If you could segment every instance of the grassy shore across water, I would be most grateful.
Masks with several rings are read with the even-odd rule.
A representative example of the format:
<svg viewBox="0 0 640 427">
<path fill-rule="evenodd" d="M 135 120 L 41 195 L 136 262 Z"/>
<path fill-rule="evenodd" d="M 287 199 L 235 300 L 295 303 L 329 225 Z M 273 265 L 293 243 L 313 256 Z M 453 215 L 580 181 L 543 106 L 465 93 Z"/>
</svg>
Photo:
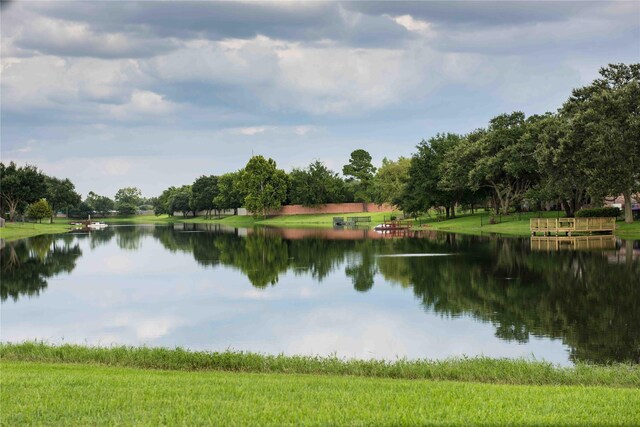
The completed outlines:
<svg viewBox="0 0 640 427">
<path fill-rule="evenodd" d="M 400 361 L 389 363 L 374 361 L 349 361 L 333 358 L 271 356 L 243 353 L 211 353 L 129 347 L 95 348 L 68 345 L 57 347 L 34 343 L 0 345 L 2 405 L 2 425 L 38 424 L 55 425 L 169 424 L 264 425 L 414 425 L 435 424 L 458 425 L 595 425 L 637 425 L 640 421 L 640 372 L 634 365 L 556 367 L 547 363 L 518 360 L 460 359 L 437 362 L 421 361 Z"/>
<path fill-rule="evenodd" d="M 400 212 L 383 212 L 381 213 L 297 215 L 281 216 L 263 219 L 250 216 L 230 216 L 213 219 L 207 219 L 203 217 L 190 217 L 159 215 L 145 215 L 126 217 L 97 218 L 96 220 L 114 224 L 168 224 L 177 223 L 200 224 L 221 224 L 233 227 L 271 226 L 284 227 L 332 227 L 333 216 L 371 216 L 371 222 L 367 225 L 372 226 L 380 223 L 394 215 L 400 216 Z M 529 225 L 529 219 L 539 214 L 514 214 L 502 218 L 502 222 L 495 224 L 489 224 L 487 213 L 482 214 L 463 214 L 454 219 L 440 220 L 433 216 L 429 217 L 422 217 L 416 224 L 416 229 L 433 230 L 477 235 L 488 234 L 497 234 L 509 236 L 530 236 Z M 51 224 L 17 224 L 7 223 L 6 227 L 0 229 L 0 237 L 10 241 L 40 234 L 57 233 L 64 233 L 70 229 L 69 220 L 58 218 Z M 640 221 L 628 224 L 618 221 L 615 236 L 625 239 L 640 239 Z M 557 217 L 557 212 L 544 212 L 542 216 L 552 218 Z"/>
</svg>

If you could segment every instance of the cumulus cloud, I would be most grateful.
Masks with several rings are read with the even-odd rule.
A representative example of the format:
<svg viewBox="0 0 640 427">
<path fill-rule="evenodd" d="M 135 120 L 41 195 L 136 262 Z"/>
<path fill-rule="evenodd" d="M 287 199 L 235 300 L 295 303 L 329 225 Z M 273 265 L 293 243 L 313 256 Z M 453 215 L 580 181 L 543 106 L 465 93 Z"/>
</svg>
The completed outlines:
<svg viewBox="0 0 640 427">
<path fill-rule="evenodd" d="M 148 159 L 152 156 L 171 156 L 178 143 L 186 158 L 203 165 L 222 164 L 226 171 L 244 166 L 248 156 L 258 148 L 287 166 L 302 166 L 313 158 L 328 159 L 338 169 L 351 149 L 365 147 L 378 157 L 392 152 L 408 155 L 419 140 L 441 131 L 464 132 L 483 125 L 493 116 L 511 110 L 539 113 L 557 108 L 572 88 L 594 79 L 598 68 L 612 62 L 638 62 L 640 3 L 631 2 L 129 2 L 12 2 L 2 13 L 0 69 L 3 159 L 36 159 L 56 169 L 71 156 L 83 158 L 106 174 L 101 157 Z M 175 184 L 170 176 L 143 174 L 135 161 L 130 169 L 112 169 L 111 178 L 125 187 L 127 178 L 155 192 L 158 186 Z M 102 144 L 100 151 L 80 149 L 94 143 Z M 209 171 L 191 169 L 181 179 Z M 155 158 L 153 165 L 166 164 Z"/>
</svg>

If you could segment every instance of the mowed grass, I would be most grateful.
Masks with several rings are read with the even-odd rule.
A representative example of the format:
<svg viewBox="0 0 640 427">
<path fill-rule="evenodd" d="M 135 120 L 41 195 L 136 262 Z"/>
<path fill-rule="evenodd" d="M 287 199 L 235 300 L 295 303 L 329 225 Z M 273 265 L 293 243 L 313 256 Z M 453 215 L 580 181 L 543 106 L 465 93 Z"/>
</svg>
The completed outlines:
<svg viewBox="0 0 640 427">
<path fill-rule="evenodd" d="M 337 376 L 266 374 L 210 371 L 206 372 L 168 371 L 70 364 L 3 361 L 0 379 L 2 394 L 2 425 L 323 425 L 422 425 L 426 424 L 461 425 L 640 425 L 640 390 L 602 387 L 568 386 L 529 386 Z"/>
<path fill-rule="evenodd" d="M 16 223 L 6 222 L 4 227 L 0 228 L 0 238 L 11 241 L 34 236 L 44 234 L 55 234 L 68 232 L 72 227 L 67 223 L 70 221 L 61 222 L 55 219 L 53 224 L 43 223 Z"/>
<path fill-rule="evenodd" d="M 393 361 L 346 359 L 326 357 L 268 355 L 239 352 L 201 352 L 178 349 L 139 347 L 93 347 L 69 344 L 56 346 L 40 342 L 25 342 L 16 344 L 0 343 L 0 360 L 5 361 L 20 361 L 50 363 L 71 363 L 105 365 L 134 368 L 191 371 L 223 371 L 286 374 L 336 375 L 385 378 L 442 380 L 531 385 L 570 385 L 624 387 L 640 388 L 640 365 L 626 364 L 615 364 L 604 366 L 581 364 L 571 367 L 559 367 L 546 362 L 508 359 L 474 358 L 450 359 L 437 361 L 427 360 L 401 360 Z"/>
<path fill-rule="evenodd" d="M 421 229 L 435 230 L 478 235 L 490 233 L 515 236 L 530 236 L 530 219 L 535 218 L 540 216 L 544 218 L 554 218 L 558 217 L 558 212 L 550 211 L 552 212 L 532 213 L 524 213 L 520 215 L 514 213 L 507 217 L 502 219 L 505 221 L 497 224 L 488 224 L 488 213 L 476 214 L 463 214 L 454 219 L 439 221 L 432 217 L 425 217 L 421 218 Z M 618 221 L 616 225 L 615 235 L 624 239 L 640 239 L 640 221 L 636 221 L 631 224 L 626 224 L 622 221 Z M 560 217 L 565 216 L 561 213 Z"/>
<path fill-rule="evenodd" d="M 353 216 L 367 216 L 371 217 L 371 222 L 362 224 L 373 226 L 383 222 L 386 217 L 387 221 L 391 215 L 399 216 L 400 212 L 384 212 L 380 213 L 353 213 L 333 214 L 291 215 L 263 218 L 259 217 L 234 215 L 219 218 L 207 219 L 203 216 L 195 217 L 190 217 L 161 215 L 157 216 L 153 215 L 145 215 L 126 217 L 114 217 L 95 219 L 109 223 L 135 223 L 156 224 L 179 223 L 219 223 L 231 226 L 244 227 L 259 226 L 263 225 L 272 226 L 290 227 L 301 226 L 329 227 L 333 226 L 333 218 L 339 216 L 346 218 Z"/>
<path fill-rule="evenodd" d="M 196 217 L 143 215 L 123 217 L 95 218 L 96 221 L 119 224 L 162 224 L 183 223 L 206 224 L 217 223 L 235 227 L 273 226 L 282 227 L 333 227 L 333 217 L 370 216 L 372 222 L 360 224 L 372 227 L 389 219 L 391 215 L 401 216 L 401 212 L 383 212 L 377 213 L 295 215 L 272 217 L 264 219 L 251 216 L 239 216 L 235 215 L 212 219 L 206 219 L 202 216 Z M 515 213 L 499 224 L 488 224 L 488 213 L 479 214 L 458 214 L 458 218 L 438 221 L 434 216 L 421 218 L 415 229 L 434 230 L 477 235 L 486 234 L 496 234 L 516 236 L 530 236 L 529 219 L 538 216 L 538 213 L 523 214 L 519 216 Z M 53 224 L 17 224 L 7 223 L 6 228 L 0 228 L 0 238 L 12 240 L 43 234 L 62 233 L 70 230 L 69 219 L 56 218 Z M 640 220 L 628 225 L 619 220 L 614 235 L 624 239 L 640 239 Z M 557 212 L 543 212 L 542 216 L 548 218 L 554 218 L 558 216 Z"/>
<path fill-rule="evenodd" d="M 615 230 L 615 235 L 625 239 L 640 239 L 640 220 L 637 220 L 631 224 L 627 224 L 623 222 L 618 222 L 616 232 Z"/>
</svg>

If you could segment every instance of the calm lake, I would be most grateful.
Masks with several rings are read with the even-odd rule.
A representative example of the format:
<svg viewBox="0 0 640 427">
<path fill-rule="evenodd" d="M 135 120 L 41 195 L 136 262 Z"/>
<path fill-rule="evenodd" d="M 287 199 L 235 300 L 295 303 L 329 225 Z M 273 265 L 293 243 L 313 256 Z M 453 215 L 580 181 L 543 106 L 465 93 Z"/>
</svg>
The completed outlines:
<svg viewBox="0 0 640 427">
<path fill-rule="evenodd" d="M 44 340 L 51 343 L 77 343 L 106 346 L 117 344 L 180 347 L 201 350 L 239 350 L 273 354 L 282 353 L 382 359 L 411 358 L 439 359 L 455 356 L 527 357 L 567 365 L 578 360 L 600 363 L 611 361 L 640 361 L 640 241 L 623 241 L 610 236 L 572 240 L 464 236 L 433 232 L 411 233 L 411 237 L 391 238 L 366 230 L 278 229 L 271 228 L 237 229 L 210 225 L 178 224 L 171 226 L 115 226 L 89 234 L 46 235 L 4 244 L 1 257 L 1 341 Z"/>
</svg>

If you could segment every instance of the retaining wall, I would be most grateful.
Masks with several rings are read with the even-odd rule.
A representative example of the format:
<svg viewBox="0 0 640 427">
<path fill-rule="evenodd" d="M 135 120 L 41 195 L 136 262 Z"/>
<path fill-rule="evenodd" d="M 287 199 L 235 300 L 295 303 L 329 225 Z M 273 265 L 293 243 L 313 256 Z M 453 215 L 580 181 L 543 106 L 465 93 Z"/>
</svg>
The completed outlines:
<svg viewBox="0 0 640 427">
<path fill-rule="evenodd" d="M 282 206 L 279 210 L 270 212 L 270 215 L 288 215 L 311 214 L 339 214 L 362 213 L 369 212 L 367 213 L 388 212 L 394 210 L 394 207 L 388 204 L 378 205 L 374 203 L 333 203 L 315 207 L 305 207 L 301 205 L 290 205 Z"/>
</svg>

